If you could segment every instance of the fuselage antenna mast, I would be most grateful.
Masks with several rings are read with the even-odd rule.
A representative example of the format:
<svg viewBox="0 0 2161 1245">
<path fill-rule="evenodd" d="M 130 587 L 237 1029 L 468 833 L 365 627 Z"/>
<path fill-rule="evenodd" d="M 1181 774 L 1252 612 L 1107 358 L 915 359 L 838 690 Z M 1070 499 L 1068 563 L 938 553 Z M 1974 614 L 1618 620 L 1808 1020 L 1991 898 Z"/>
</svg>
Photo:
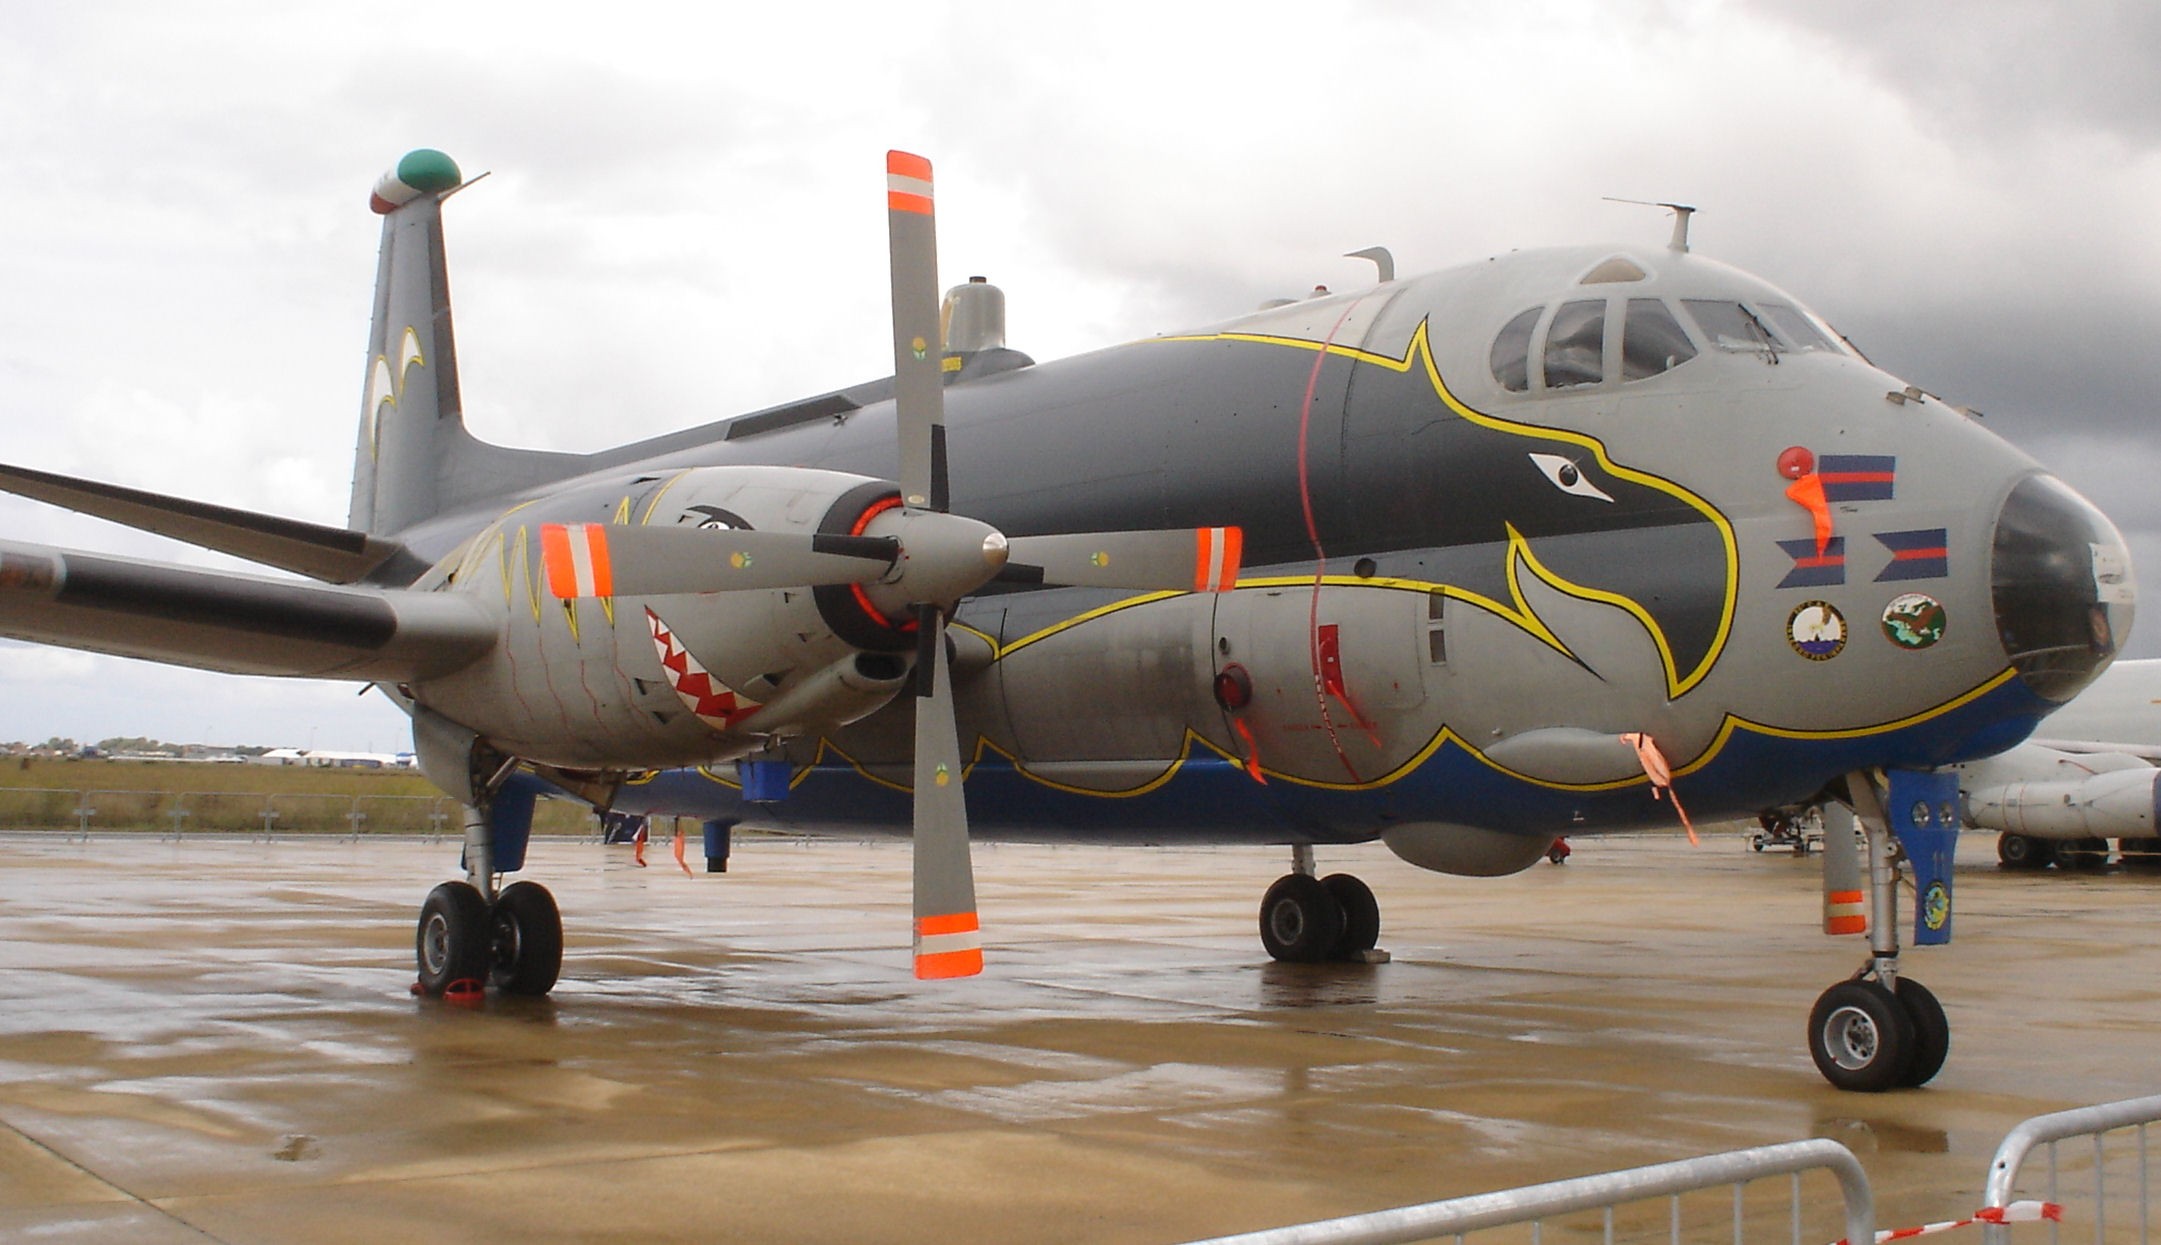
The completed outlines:
<svg viewBox="0 0 2161 1245">
<path fill-rule="evenodd" d="M 1675 216 L 1673 230 L 1668 246 L 1671 251 L 1685 253 L 1689 251 L 1688 233 L 1691 217 L 1696 210 L 1694 206 L 1674 202 L 1646 201 L 1607 196 L 1606 201 L 1628 204 L 1659 207 L 1671 210 Z"/>
</svg>

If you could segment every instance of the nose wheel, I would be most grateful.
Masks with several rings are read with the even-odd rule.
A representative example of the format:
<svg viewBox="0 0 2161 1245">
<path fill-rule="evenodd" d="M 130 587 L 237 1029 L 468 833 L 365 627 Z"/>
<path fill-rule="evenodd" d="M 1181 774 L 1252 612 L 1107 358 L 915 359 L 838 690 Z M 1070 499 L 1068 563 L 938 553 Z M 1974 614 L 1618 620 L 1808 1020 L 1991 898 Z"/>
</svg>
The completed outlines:
<svg viewBox="0 0 2161 1245">
<path fill-rule="evenodd" d="M 1809 1015 L 1809 1052 L 1822 1075 L 1837 1088 L 1861 1093 L 1917 1087 L 1935 1077 L 1949 1052 L 1949 1027 L 1941 1006 L 1932 993 L 1916 981 L 1898 977 L 1895 989 L 1887 989 L 1879 979 L 1859 977 L 1834 985 L 1820 996 Z"/>
</svg>

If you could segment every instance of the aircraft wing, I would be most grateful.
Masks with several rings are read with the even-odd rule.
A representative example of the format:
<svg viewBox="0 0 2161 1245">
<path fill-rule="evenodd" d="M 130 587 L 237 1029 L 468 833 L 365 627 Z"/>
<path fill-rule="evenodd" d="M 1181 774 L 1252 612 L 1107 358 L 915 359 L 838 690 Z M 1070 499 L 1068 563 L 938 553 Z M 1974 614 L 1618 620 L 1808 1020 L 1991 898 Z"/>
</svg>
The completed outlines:
<svg viewBox="0 0 2161 1245">
<path fill-rule="evenodd" d="M 0 541 L 0 636 L 232 673 L 382 682 L 423 680 L 456 670 L 487 653 L 497 641 L 498 624 L 472 597 L 456 593 L 385 591 L 339 587 L 121 558 Z"/>
<path fill-rule="evenodd" d="M 405 552 L 399 543 L 366 534 L 0 463 L 0 490 L 329 582 L 353 583 Z"/>
</svg>

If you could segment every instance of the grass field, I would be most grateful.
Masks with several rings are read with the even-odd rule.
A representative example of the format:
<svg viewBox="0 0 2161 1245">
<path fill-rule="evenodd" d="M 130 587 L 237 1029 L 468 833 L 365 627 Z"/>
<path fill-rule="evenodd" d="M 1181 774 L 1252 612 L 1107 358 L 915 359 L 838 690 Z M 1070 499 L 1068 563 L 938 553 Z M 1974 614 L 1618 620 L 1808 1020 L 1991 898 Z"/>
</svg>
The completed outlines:
<svg viewBox="0 0 2161 1245">
<path fill-rule="evenodd" d="M 27 758 L 0 763 L 0 829 L 81 829 L 108 831 L 403 834 L 460 832 L 460 807 L 412 771 L 249 765 Z M 535 815 L 535 833 L 584 834 L 593 829 L 593 817 L 585 806 L 562 801 L 542 801 Z"/>
</svg>

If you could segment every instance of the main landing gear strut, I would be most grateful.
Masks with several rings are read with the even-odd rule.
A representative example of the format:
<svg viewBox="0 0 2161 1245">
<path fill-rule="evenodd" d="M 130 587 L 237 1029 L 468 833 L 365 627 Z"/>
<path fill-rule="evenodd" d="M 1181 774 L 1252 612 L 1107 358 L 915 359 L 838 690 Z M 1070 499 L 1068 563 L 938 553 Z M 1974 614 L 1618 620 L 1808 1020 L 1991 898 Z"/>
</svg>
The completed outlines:
<svg viewBox="0 0 2161 1245">
<path fill-rule="evenodd" d="M 563 945 L 560 913 L 550 891 L 535 882 L 519 881 L 497 890 L 499 830 L 498 820 L 513 820 L 526 829 L 530 827 L 531 794 L 520 797 L 507 789 L 484 808 L 466 807 L 464 845 L 467 880 L 443 882 L 432 890 L 422 907 L 416 932 L 417 992 L 428 997 L 476 998 L 487 985 L 507 994 L 538 997 L 549 993 L 559 978 Z M 500 845 L 514 850 L 513 867 L 523 864 L 524 836 L 520 833 Z"/>
<path fill-rule="evenodd" d="M 1317 878 L 1312 846 L 1298 845 L 1293 848 L 1293 871 L 1276 881 L 1265 893 L 1259 909 L 1259 933 L 1264 946 L 1275 961 L 1314 963 L 1332 960 L 1373 961 L 1386 955 L 1375 950 L 1380 930 L 1379 906 L 1370 888 L 1360 878 L 1344 873 Z"/>
<path fill-rule="evenodd" d="M 1853 775 L 1848 784 L 1866 837 L 1869 959 L 1851 978 L 1832 986 L 1817 999 L 1808 1021 L 1808 1045 L 1815 1065 L 1832 1086 L 1849 1091 L 1870 1092 L 1922 1086 L 1939 1073 L 1949 1051 L 1949 1024 L 1939 1001 L 1924 985 L 1900 973 L 1898 890 L 1901 866 L 1910 861 L 1889 823 L 1873 786 L 1863 775 Z M 1924 923 L 1948 936 L 1949 896 L 1947 879 L 1928 885 L 1918 901 L 1924 906 Z M 1930 806 L 1926 799 L 1912 803 L 1910 812 L 1903 792 L 1893 791 L 1892 806 L 1908 817 Z M 1948 865 L 1949 847 L 1945 847 L 1941 864 Z M 1916 869 L 1917 882 L 1928 871 Z"/>
</svg>

